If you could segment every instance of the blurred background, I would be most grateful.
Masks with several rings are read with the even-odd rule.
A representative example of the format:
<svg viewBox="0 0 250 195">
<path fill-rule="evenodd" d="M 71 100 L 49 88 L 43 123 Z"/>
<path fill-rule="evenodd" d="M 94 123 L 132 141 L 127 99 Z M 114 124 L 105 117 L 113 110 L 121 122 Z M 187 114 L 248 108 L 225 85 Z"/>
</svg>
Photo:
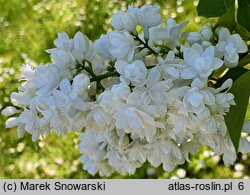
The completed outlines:
<svg viewBox="0 0 250 195">
<path fill-rule="evenodd" d="M 125 11 L 128 5 L 132 4 L 138 6 L 145 4 L 155 4 L 160 6 L 163 18 L 173 17 L 177 22 L 190 21 L 186 30 L 198 30 L 201 25 L 207 22 L 215 23 L 216 21 L 198 17 L 196 11 L 198 0 L 170 0 L 166 1 L 158 0 L 139 0 L 135 1 L 127 0 L 49 0 L 0 0 L 0 110 L 10 104 L 9 94 L 17 89 L 22 63 L 30 63 L 35 66 L 43 62 L 46 63 L 51 62 L 49 56 L 44 50 L 54 47 L 53 40 L 57 37 L 57 33 L 64 31 L 72 37 L 78 30 L 85 34 L 93 41 L 98 38 L 101 34 L 112 30 L 110 20 L 113 13 L 119 10 Z M 71 133 L 64 137 L 58 137 L 55 133 L 43 140 L 35 142 L 31 142 L 31 137 L 28 133 L 22 138 L 17 138 L 17 129 L 5 129 L 5 122 L 6 118 L 0 115 L 0 178 L 100 178 L 98 175 L 92 177 L 87 172 L 82 169 L 82 165 L 78 159 L 80 155 L 78 148 L 78 133 Z M 157 168 L 153 168 L 148 164 L 137 170 L 136 174 L 132 176 L 122 176 L 115 174 L 110 178 L 249 178 L 250 174 L 250 156 L 238 154 L 238 159 L 235 165 L 225 167 L 220 156 L 212 156 L 212 153 L 207 148 L 203 148 L 198 155 L 191 157 L 191 162 L 180 166 L 170 173 L 163 170 L 161 166 Z M 250 111 L 246 116 L 250 119 Z"/>
</svg>

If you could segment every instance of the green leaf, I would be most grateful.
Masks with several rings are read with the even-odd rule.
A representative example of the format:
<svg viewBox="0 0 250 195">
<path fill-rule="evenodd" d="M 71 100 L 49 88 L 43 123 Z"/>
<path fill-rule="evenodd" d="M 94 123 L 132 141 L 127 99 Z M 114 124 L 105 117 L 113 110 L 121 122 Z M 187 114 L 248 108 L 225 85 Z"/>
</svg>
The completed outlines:
<svg viewBox="0 0 250 195">
<path fill-rule="evenodd" d="M 215 85 L 216 88 L 221 86 L 226 80 L 230 78 L 234 81 L 236 81 L 240 76 L 249 71 L 249 70 L 242 67 L 236 67 L 234 68 L 230 68 L 223 77 L 220 78 Z"/>
<path fill-rule="evenodd" d="M 240 61 L 238 65 L 239 66 L 244 66 L 249 64 L 250 62 L 250 54 L 249 54 L 245 56 L 240 60 Z"/>
<path fill-rule="evenodd" d="M 197 7 L 197 11 L 199 16 L 204 16 L 209 18 L 210 17 L 219 17 L 223 15 L 227 10 L 225 4 L 224 5 L 224 0 L 200 0 L 198 5 Z"/>
<path fill-rule="evenodd" d="M 199 16 L 204 16 L 209 18 L 212 17 L 219 17 L 223 15 L 227 12 L 227 9 L 234 5 L 235 0 L 200 0 L 198 5 L 197 7 L 197 11 Z"/>
<path fill-rule="evenodd" d="M 250 1 L 248 0 L 238 0 L 238 10 L 237 19 L 238 23 L 244 27 L 249 31 L 250 31 L 250 21 L 249 23 L 250 19 Z"/>
<path fill-rule="evenodd" d="M 236 24 L 235 32 L 239 34 L 242 38 L 242 39 L 246 41 L 250 40 L 250 32 L 248 31 L 247 30 L 247 29 L 242 26 L 238 24 Z"/>
<path fill-rule="evenodd" d="M 246 113 L 249 99 L 250 91 L 250 86 L 249 88 L 250 80 L 250 71 L 248 71 L 237 79 L 233 84 L 232 89 L 231 87 L 230 92 L 234 94 L 234 98 L 236 103 L 236 105 L 230 107 L 230 110 L 228 114 L 224 116 L 226 125 L 231 139 L 234 145 L 236 152 L 238 151 L 240 137 L 245 118 Z"/>
<path fill-rule="evenodd" d="M 220 17 L 217 23 L 215 24 L 214 29 L 220 25 L 221 26 L 227 27 L 230 31 L 233 31 L 235 28 L 236 23 L 235 18 L 235 7 L 234 5 L 230 7 L 224 15 Z"/>
</svg>

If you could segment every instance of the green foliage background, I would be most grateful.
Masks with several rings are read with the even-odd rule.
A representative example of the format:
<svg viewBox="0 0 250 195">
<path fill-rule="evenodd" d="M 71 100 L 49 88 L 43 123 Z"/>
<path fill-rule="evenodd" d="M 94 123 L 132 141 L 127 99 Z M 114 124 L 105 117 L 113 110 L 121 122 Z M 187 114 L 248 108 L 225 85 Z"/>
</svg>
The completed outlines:
<svg viewBox="0 0 250 195">
<path fill-rule="evenodd" d="M 186 30 L 198 30 L 201 25 L 208 22 L 216 23 L 214 19 L 207 19 L 198 17 L 196 12 L 197 0 L 170 0 L 166 1 L 160 0 L 139 0 L 135 1 L 109 0 L 10 0 L 0 0 L 0 110 L 10 104 L 9 96 L 11 92 L 17 89 L 21 68 L 23 63 L 30 63 L 34 65 L 50 62 L 49 56 L 44 50 L 49 48 L 53 48 L 53 41 L 56 37 L 58 32 L 66 31 L 71 37 L 78 31 L 81 31 L 94 41 L 103 33 L 112 30 L 110 23 L 111 15 L 118 10 L 126 10 L 127 6 L 133 3 L 136 7 L 146 3 L 157 4 L 161 6 L 162 17 L 166 18 L 170 16 L 176 19 L 176 22 L 189 21 L 190 23 Z M 93 178 L 86 172 L 82 169 L 82 165 L 78 159 L 80 155 L 78 148 L 78 133 L 71 133 L 64 137 L 58 137 L 55 133 L 43 140 L 35 142 L 31 142 L 31 136 L 27 134 L 22 138 L 18 138 L 16 129 L 5 129 L 4 123 L 6 118 L 0 115 L 0 178 Z M 201 178 L 249 178 L 250 174 L 250 156 L 239 154 L 238 160 L 234 166 L 229 166 L 225 167 L 220 157 L 211 157 L 212 153 L 205 147 L 198 155 L 191 157 L 191 162 L 178 167 L 171 173 L 166 172 L 160 167 L 154 168 L 147 164 L 137 170 L 136 174 L 132 176 L 113 175 L 111 178 L 172 178 L 176 177 Z M 249 111 L 246 117 L 250 118 Z M 97 174 L 94 178 L 99 177 Z"/>
</svg>

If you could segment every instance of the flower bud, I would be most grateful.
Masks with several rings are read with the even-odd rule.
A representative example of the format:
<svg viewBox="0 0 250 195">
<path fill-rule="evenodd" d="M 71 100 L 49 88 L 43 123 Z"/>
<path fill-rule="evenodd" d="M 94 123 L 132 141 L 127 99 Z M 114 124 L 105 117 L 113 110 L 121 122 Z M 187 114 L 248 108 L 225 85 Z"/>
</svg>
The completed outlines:
<svg viewBox="0 0 250 195">
<path fill-rule="evenodd" d="M 207 24 L 205 25 L 204 25 L 200 31 L 201 36 L 206 40 L 208 41 L 212 39 L 213 35 L 212 29 L 212 25 L 211 24 Z"/>
<path fill-rule="evenodd" d="M 126 31 L 131 32 L 135 34 L 136 34 L 136 31 L 137 21 L 134 13 L 126 12 L 122 12 L 120 11 L 113 15 L 112 20 L 112 26 L 118 30 L 128 30 Z"/>
<path fill-rule="evenodd" d="M 6 128 L 12 128 L 18 126 L 19 122 L 19 120 L 17 118 L 13 117 L 9 118 L 6 122 Z"/>
<path fill-rule="evenodd" d="M 207 41 L 203 41 L 201 44 L 203 48 L 206 48 L 212 45 L 211 42 Z"/>
<path fill-rule="evenodd" d="M 110 53 L 116 58 L 121 60 L 132 61 L 134 57 L 135 47 L 135 42 L 132 36 L 126 31 L 118 32 L 120 31 L 114 31 L 110 33 L 109 41 L 110 39 Z"/>
<path fill-rule="evenodd" d="M 2 115 L 9 116 L 10 116 L 14 114 L 19 113 L 21 112 L 14 107 L 10 106 L 9 106 L 7 107 L 6 108 L 2 110 Z"/>
<path fill-rule="evenodd" d="M 129 12 L 135 14 L 138 22 L 138 25 L 145 27 L 143 28 L 148 28 L 159 25 L 161 22 L 162 21 L 161 16 L 159 12 L 160 12 L 160 8 L 159 6 L 145 5 L 139 8 L 135 8 L 131 6 L 129 6 Z"/>
<path fill-rule="evenodd" d="M 114 58 L 111 54 L 110 52 L 110 48 L 109 33 L 105 34 L 107 35 L 101 35 L 101 37 L 97 40 L 94 42 L 94 47 L 96 52 L 101 56 L 105 58 L 111 59 L 114 60 Z"/>
<path fill-rule="evenodd" d="M 195 32 L 190 32 L 192 33 L 189 33 L 187 38 L 187 42 L 192 45 L 195 43 L 199 43 L 201 39 L 201 35 L 199 33 Z"/>
</svg>

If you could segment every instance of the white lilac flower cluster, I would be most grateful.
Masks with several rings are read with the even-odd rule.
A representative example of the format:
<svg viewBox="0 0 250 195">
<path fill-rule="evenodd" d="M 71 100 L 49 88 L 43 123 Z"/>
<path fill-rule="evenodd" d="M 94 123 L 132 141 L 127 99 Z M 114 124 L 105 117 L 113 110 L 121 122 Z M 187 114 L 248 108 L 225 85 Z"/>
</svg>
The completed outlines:
<svg viewBox="0 0 250 195">
<path fill-rule="evenodd" d="M 78 131 L 85 130 L 80 137 L 79 150 L 84 154 L 79 158 L 83 163 L 83 168 L 93 175 L 98 173 L 102 176 L 108 176 L 116 171 L 122 174 L 134 174 L 137 168 L 147 161 L 156 167 L 162 164 L 165 171 L 172 171 L 176 166 L 188 161 L 190 154 L 196 154 L 203 145 L 211 148 L 215 155 L 223 155 L 224 164 L 233 163 L 237 157 L 227 130 L 223 116 L 229 111 L 230 106 L 235 104 L 233 95 L 227 91 L 232 86 L 232 80 L 228 80 L 218 88 L 214 88 L 209 84 L 212 73 L 222 67 L 235 67 L 239 59 L 239 54 L 247 51 L 247 46 L 238 34 L 230 34 L 228 29 L 219 27 L 214 34 L 211 23 L 203 26 L 199 32 L 191 32 L 186 36 L 182 32 L 187 23 L 178 24 L 171 18 L 162 21 L 159 6 L 145 5 L 139 8 L 129 6 L 127 12 L 118 12 L 112 16 L 112 26 L 116 29 L 102 36 L 93 43 L 84 35 L 78 31 L 72 40 L 64 33 L 59 33 L 57 38 L 54 42 L 57 48 L 46 50 L 54 60 L 53 64 L 46 65 L 42 64 L 36 68 L 24 64 L 19 91 L 11 93 L 11 99 L 14 107 L 7 107 L 2 113 L 7 116 L 16 115 L 7 120 L 6 127 L 11 128 L 17 126 L 19 137 L 25 132 L 31 133 L 34 142 L 39 136 L 49 135 L 50 131 L 55 131 L 60 135 L 73 130 Z M 250 144 L 246 139 L 242 139 L 240 149 L 245 152 L 249 152 Z"/>
</svg>

